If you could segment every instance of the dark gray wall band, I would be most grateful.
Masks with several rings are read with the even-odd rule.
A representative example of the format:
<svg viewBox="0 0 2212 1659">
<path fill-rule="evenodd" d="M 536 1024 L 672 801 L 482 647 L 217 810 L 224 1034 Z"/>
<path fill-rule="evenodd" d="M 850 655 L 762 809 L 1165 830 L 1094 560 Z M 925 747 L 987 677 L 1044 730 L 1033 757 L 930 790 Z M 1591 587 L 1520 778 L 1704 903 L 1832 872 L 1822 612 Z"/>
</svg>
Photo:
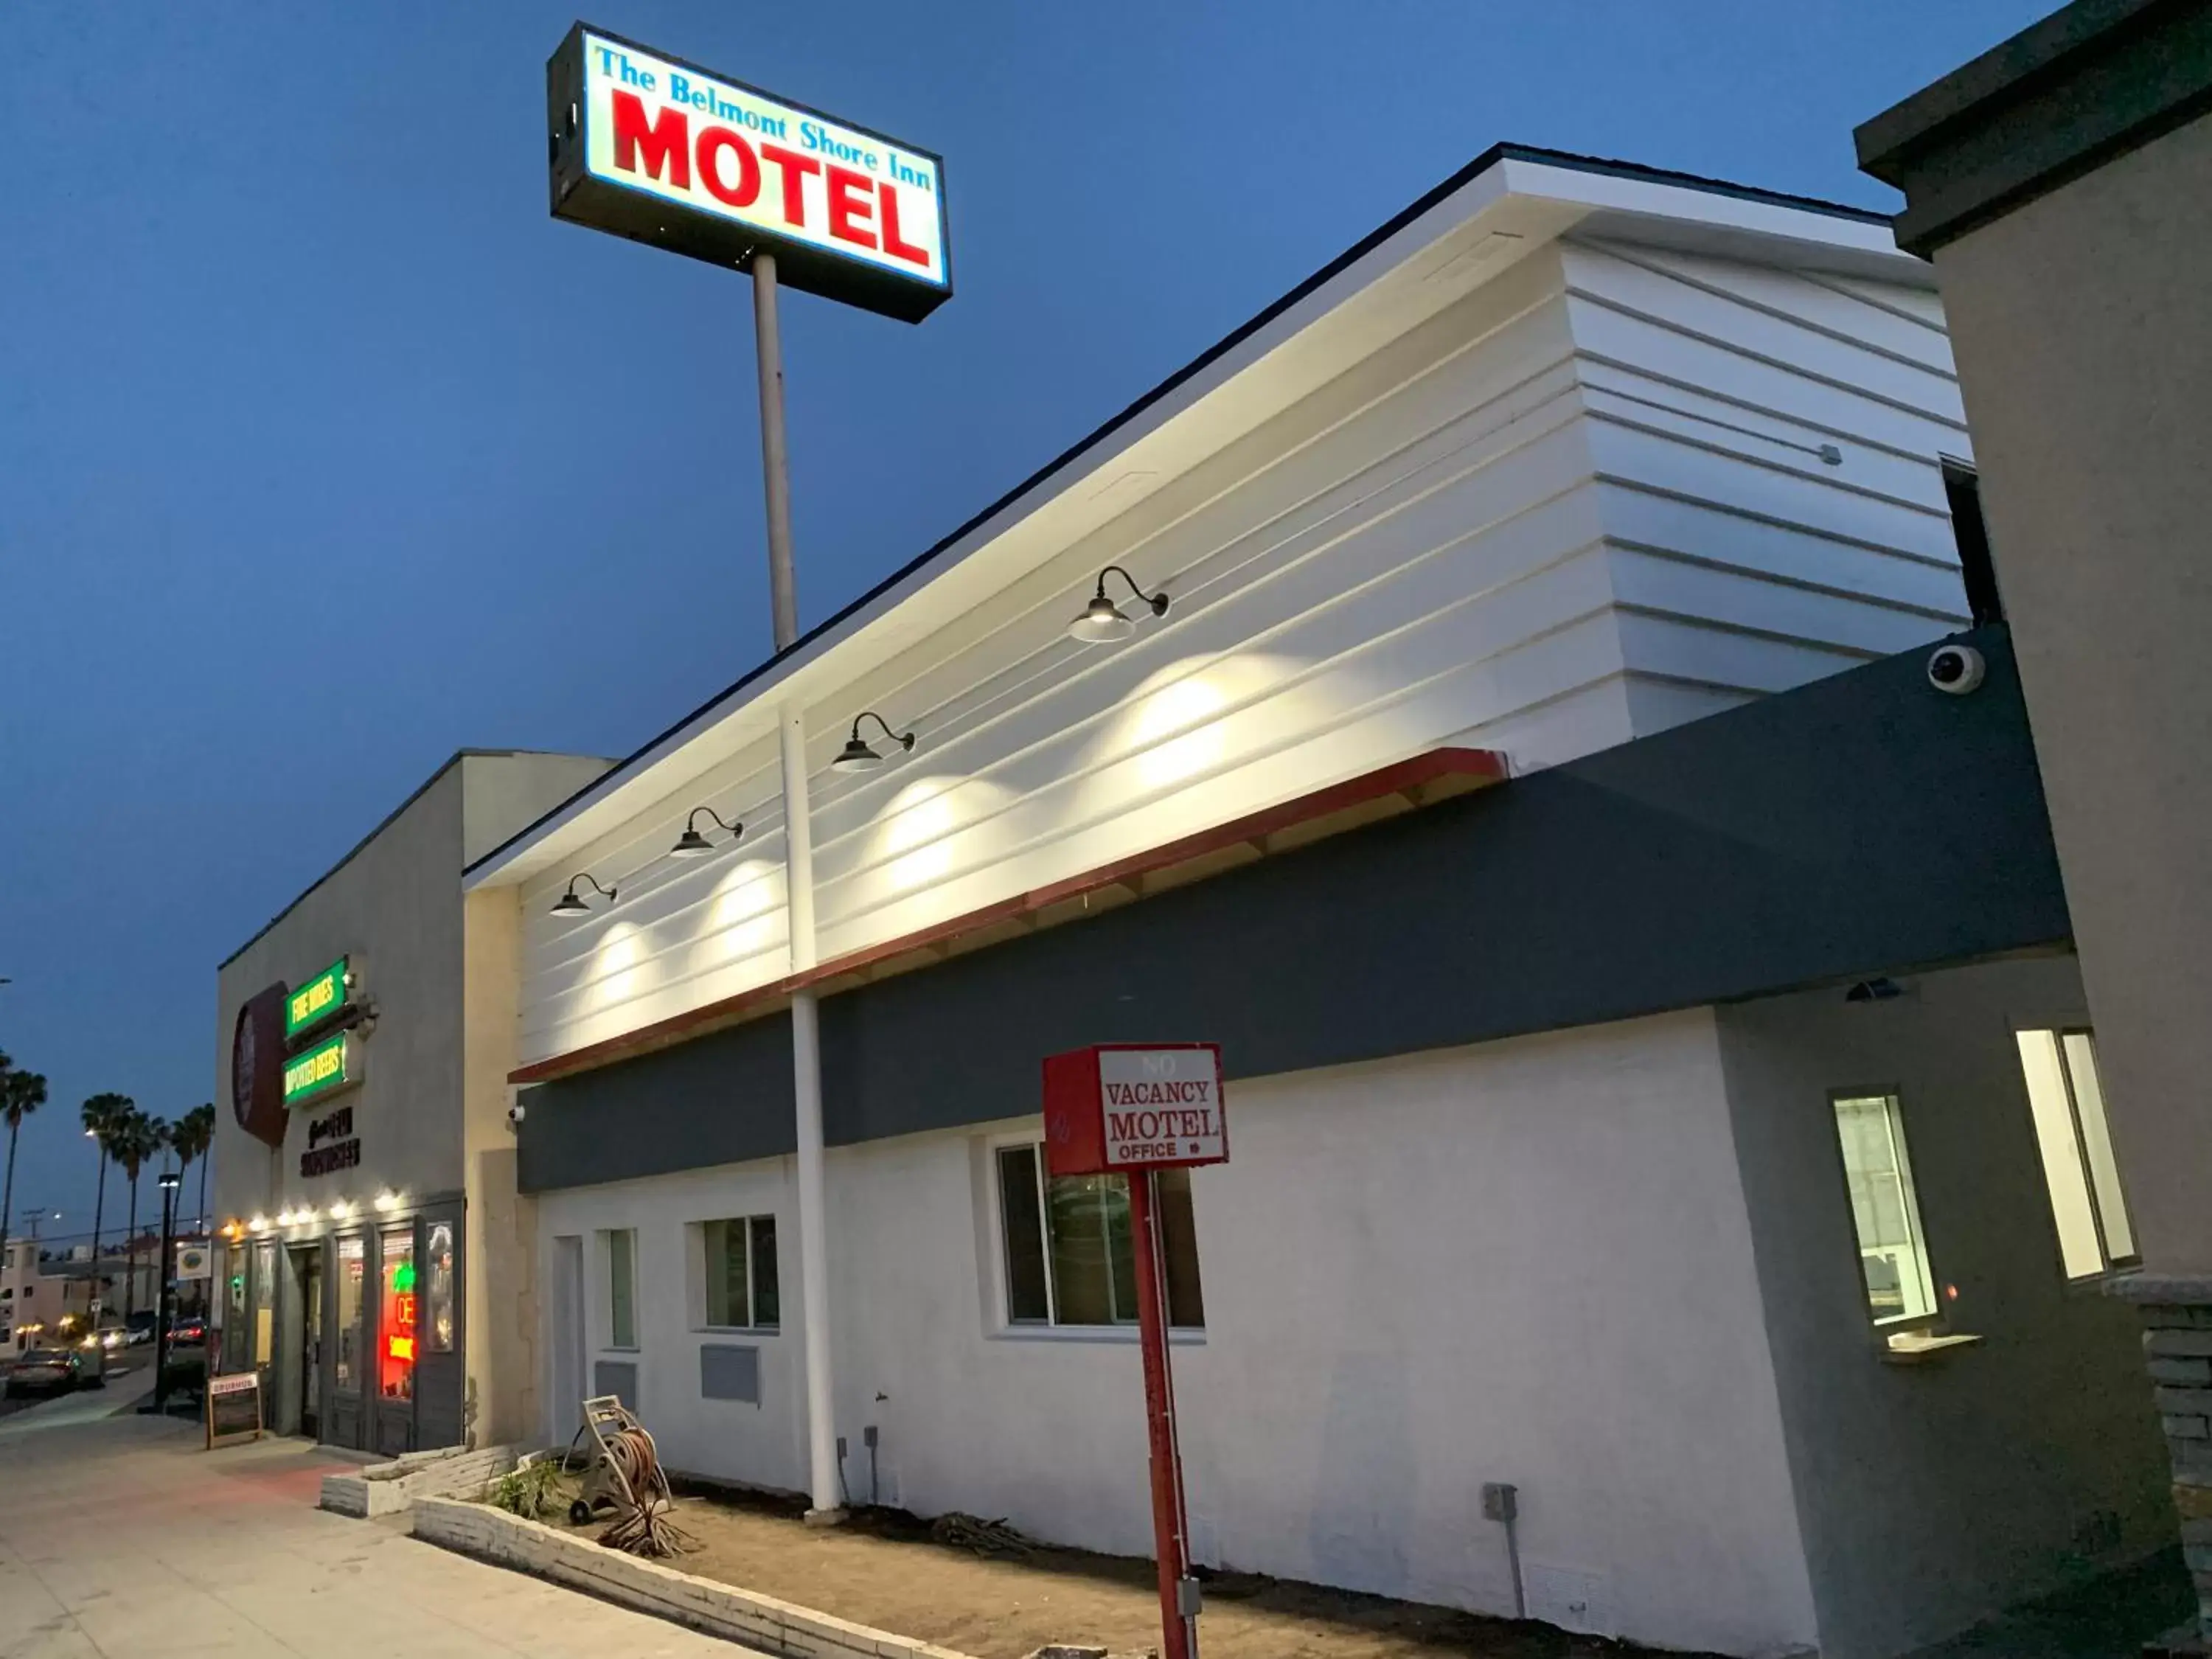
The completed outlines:
<svg viewBox="0 0 2212 1659">
<path fill-rule="evenodd" d="M 1930 688 L 1921 649 L 1075 923 L 828 999 L 822 1006 L 825 1130 L 835 1145 L 1036 1112 L 1042 1056 L 1095 1041 L 1218 1039 L 1231 1077 L 1268 1075 L 1579 1025 L 2067 941 L 2071 933 L 2007 632 L 1999 626 L 1966 635 L 1988 659 L 1985 684 L 1964 698 Z M 521 1186 L 536 1192 L 777 1155 L 793 1149 L 788 1023 L 778 1016 L 532 1090 L 520 1144 Z"/>
</svg>

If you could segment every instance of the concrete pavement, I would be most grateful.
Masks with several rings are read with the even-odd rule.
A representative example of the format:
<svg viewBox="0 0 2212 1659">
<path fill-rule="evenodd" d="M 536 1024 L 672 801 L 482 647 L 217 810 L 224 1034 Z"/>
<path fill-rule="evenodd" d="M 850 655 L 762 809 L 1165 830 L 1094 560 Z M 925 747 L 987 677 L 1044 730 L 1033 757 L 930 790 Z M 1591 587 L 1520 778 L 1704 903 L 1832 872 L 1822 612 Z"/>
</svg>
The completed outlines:
<svg viewBox="0 0 2212 1659">
<path fill-rule="evenodd" d="M 0 1659 L 264 1659 L 273 1655 L 347 1659 L 526 1654 L 541 1659 L 730 1659 L 738 1647 L 421 1544 L 389 1525 L 347 1520 L 313 1509 L 321 1474 L 345 1465 L 295 1442 L 270 1442 L 203 1452 L 196 1425 L 127 1413 L 90 1419 L 64 1413 L 33 1431 L 0 1434 Z"/>
</svg>

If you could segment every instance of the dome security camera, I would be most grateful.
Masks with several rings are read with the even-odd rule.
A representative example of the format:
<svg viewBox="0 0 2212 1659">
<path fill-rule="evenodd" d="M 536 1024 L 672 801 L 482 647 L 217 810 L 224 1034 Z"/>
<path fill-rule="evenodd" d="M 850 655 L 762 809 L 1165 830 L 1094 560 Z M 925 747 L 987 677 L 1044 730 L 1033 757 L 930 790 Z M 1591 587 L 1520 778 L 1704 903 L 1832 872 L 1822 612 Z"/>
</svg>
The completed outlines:
<svg viewBox="0 0 2212 1659">
<path fill-rule="evenodd" d="M 1981 653 L 1972 647 L 1957 644 L 1946 644 L 1936 648 L 1927 661 L 1926 674 L 1929 684 L 1936 690 L 1953 696 L 1966 696 L 1982 685 L 1987 667 Z"/>
<path fill-rule="evenodd" d="M 526 1114 L 526 1107 L 518 1101 L 507 1109 L 507 1119 L 511 1130 L 519 1127 L 525 1120 Z"/>
</svg>

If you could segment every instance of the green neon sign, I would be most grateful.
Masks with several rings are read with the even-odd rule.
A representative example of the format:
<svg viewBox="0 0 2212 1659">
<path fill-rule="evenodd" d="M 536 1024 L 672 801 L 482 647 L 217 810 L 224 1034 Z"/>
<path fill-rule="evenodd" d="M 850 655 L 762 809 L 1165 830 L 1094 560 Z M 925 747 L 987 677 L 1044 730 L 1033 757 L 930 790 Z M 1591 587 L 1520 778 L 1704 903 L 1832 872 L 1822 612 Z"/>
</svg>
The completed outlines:
<svg viewBox="0 0 2212 1659">
<path fill-rule="evenodd" d="M 289 1109 L 358 1082 L 361 1077 L 358 1056 L 349 1033 L 342 1032 L 307 1049 L 284 1063 L 283 1103 Z"/>
<path fill-rule="evenodd" d="M 346 1006 L 350 985 L 348 957 L 343 957 L 287 995 L 285 1035 L 288 1041 L 302 1031 L 319 1024 Z"/>
</svg>

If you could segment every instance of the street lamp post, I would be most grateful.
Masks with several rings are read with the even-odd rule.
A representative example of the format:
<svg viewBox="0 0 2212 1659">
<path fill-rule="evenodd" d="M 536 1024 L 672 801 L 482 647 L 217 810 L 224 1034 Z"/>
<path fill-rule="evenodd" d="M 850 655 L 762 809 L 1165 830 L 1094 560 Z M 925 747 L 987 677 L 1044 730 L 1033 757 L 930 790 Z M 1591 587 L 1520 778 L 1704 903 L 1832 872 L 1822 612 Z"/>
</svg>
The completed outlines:
<svg viewBox="0 0 2212 1659">
<path fill-rule="evenodd" d="M 162 1200 L 161 1238 L 155 1304 L 155 1321 L 154 1410 L 157 1415 L 165 1412 L 168 1382 L 167 1366 L 170 1331 L 170 1303 L 172 1285 L 173 1206 L 181 1180 L 179 1172 L 166 1170 L 157 1177 Z"/>
</svg>

